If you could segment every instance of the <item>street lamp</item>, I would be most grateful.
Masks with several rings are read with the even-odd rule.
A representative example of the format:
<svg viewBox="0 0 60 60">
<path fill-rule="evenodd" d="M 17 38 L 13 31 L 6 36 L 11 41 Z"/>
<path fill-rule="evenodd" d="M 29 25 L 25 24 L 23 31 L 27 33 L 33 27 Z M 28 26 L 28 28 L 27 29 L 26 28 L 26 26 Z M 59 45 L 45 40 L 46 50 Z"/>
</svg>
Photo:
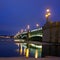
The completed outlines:
<svg viewBox="0 0 60 60">
<path fill-rule="evenodd" d="M 26 53 L 26 57 L 29 57 L 29 48 L 27 47 L 29 47 L 28 43 L 29 45 L 28 39 L 29 41 L 29 33 L 30 25 L 27 25 L 27 44 Z"/>
<path fill-rule="evenodd" d="M 35 54 L 35 58 L 38 58 L 38 49 L 36 47 Z M 39 29 L 38 31 L 39 27 L 39 24 L 36 24 L 36 26 L 39 34 Z"/>
<path fill-rule="evenodd" d="M 45 16 L 47 20 L 47 22 L 50 15 L 51 15 L 50 10 L 51 9 L 47 9 L 46 12 Z"/>
<path fill-rule="evenodd" d="M 30 25 L 27 25 L 27 30 L 31 29 L 30 28 Z"/>
<path fill-rule="evenodd" d="M 36 24 L 37 29 L 39 29 L 39 24 Z"/>
<path fill-rule="evenodd" d="M 49 29 L 49 33 L 50 31 L 49 38 L 49 43 L 53 41 L 51 41 L 52 39 L 52 23 L 53 22 L 49 21 L 49 26 L 50 24 Z M 46 10 L 46 15 L 45 16 L 48 23 L 49 17 L 51 14 L 49 9 Z M 49 46 L 49 50 L 48 54 L 51 55 L 51 47 L 52 46 L 48 45 Z"/>
<path fill-rule="evenodd" d="M 27 25 L 27 41 L 28 43 L 29 35 L 30 29 L 30 25 Z"/>
<path fill-rule="evenodd" d="M 23 31 L 25 30 L 21 29 L 21 33 L 23 33 Z"/>
</svg>

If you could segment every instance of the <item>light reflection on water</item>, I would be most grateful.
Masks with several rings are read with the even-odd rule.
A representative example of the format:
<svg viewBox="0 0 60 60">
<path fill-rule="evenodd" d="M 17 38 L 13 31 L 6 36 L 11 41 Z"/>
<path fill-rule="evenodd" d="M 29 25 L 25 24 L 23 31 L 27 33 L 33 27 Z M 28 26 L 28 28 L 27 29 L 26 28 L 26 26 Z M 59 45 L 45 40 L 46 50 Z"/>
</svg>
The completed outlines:
<svg viewBox="0 0 60 60">
<path fill-rule="evenodd" d="M 26 56 L 26 47 L 27 49 L 26 43 L 16 43 L 15 44 L 14 39 L 0 39 L 0 57 L 10 57 L 17 56 L 15 57 L 22 56 Z M 38 51 L 38 53 L 34 53 L 36 52 L 36 49 L 32 48 L 29 48 L 29 57 L 35 57 L 35 54 L 38 54 L 38 57 L 41 57 L 41 53 L 40 50 L 42 49 L 37 49 Z"/>
</svg>

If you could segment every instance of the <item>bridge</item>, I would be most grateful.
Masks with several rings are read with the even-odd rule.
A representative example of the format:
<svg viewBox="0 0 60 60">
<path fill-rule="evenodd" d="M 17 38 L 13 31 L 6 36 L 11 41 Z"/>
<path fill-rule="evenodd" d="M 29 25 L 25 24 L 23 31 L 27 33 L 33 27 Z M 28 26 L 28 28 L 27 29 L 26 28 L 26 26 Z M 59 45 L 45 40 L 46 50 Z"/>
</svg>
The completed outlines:
<svg viewBox="0 0 60 60">
<path fill-rule="evenodd" d="M 36 29 L 29 31 L 29 34 L 27 31 L 21 32 L 23 33 L 18 32 L 14 37 L 16 39 L 24 39 L 27 40 L 25 39 L 29 38 L 29 40 L 33 41 L 31 40 L 36 41 L 42 41 L 42 35 L 43 37 L 42 28 L 37 28 L 39 29 Z M 27 38 L 27 34 L 30 36 L 28 37 Z"/>
</svg>

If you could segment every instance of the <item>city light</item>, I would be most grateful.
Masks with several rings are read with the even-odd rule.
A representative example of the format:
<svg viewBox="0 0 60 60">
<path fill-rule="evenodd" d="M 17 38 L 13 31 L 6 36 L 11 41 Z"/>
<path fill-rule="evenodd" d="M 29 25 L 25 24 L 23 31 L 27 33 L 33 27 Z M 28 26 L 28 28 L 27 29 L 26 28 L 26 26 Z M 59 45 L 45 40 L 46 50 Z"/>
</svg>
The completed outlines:
<svg viewBox="0 0 60 60">
<path fill-rule="evenodd" d="M 26 31 L 26 30 L 27 29 L 23 30 Z"/>
<path fill-rule="evenodd" d="M 46 13 L 45 17 L 47 18 L 48 16 Z"/>
<path fill-rule="evenodd" d="M 37 27 L 39 27 L 39 24 L 36 24 Z"/>
<path fill-rule="evenodd" d="M 52 14 L 49 12 L 48 15 L 49 16 Z"/>
<path fill-rule="evenodd" d="M 47 9 L 46 12 L 45 16 L 48 21 L 48 17 L 51 15 L 50 10 L 51 9 Z"/>
<path fill-rule="evenodd" d="M 27 29 L 29 30 L 30 29 L 30 25 L 27 25 Z"/>
<path fill-rule="evenodd" d="M 21 29 L 21 33 L 23 33 L 23 31 L 25 30 Z"/>
<path fill-rule="evenodd" d="M 48 10 L 47 8 L 46 12 L 50 12 L 49 8 Z"/>
</svg>

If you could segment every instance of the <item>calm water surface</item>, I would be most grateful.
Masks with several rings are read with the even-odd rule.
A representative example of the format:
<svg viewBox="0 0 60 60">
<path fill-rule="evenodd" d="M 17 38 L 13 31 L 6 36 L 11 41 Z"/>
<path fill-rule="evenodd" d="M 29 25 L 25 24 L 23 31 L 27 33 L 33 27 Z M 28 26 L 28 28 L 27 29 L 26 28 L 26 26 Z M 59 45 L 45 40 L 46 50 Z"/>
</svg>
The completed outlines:
<svg viewBox="0 0 60 60">
<path fill-rule="evenodd" d="M 14 41 L 14 39 L 5 39 L 7 38 L 4 39 L 0 38 L 0 57 L 14 57 L 25 56 L 23 54 L 25 53 L 22 53 L 22 56 L 19 51 L 20 45 L 19 47 L 17 42 L 16 44 Z M 35 49 L 30 49 L 29 57 L 34 57 L 34 56 L 35 52 L 34 54 Z M 40 53 L 39 56 L 40 58 L 41 56 L 40 57 L 41 53 L 41 52 L 38 53 Z M 23 49 L 24 51 L 24 46 Z M 19 42 L 19 44 L 20 44 L 20 43 Z"/>
<path fill-rule="evenodd" d="M 0 37 L 0 57 L 10 57 L 15 56 L 19 56 L 19 53 L 15 51 L 17 50 L 15 49 L 18 49 L 18 47 L 14 42 L 13 40 L 15 39 L 1 39 Z"/>
</svg>

